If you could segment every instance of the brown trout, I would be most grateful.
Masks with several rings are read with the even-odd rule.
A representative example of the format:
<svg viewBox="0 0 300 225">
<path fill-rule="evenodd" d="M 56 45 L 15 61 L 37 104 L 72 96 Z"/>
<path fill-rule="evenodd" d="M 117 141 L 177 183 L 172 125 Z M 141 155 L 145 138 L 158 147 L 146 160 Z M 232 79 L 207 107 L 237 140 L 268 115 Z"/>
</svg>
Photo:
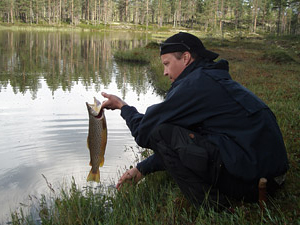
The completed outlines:
<svg viewBox="0 0 300 225">
<path fill-rule="evenodd" d="M 89 115 L 89 129 L 88 133 L 87 142 L 88 148 L 90 152 L 90 166 L 92 166 L 86 181 L 93 181 L 100 182 L 100 175 L 99 166 L 102 167 L 104 163 L 104 156 L 106 147 L 107 139 L 107 128 L 106 121 L 104 113 L 104 109 L 101 108 L 101 104 L 94 96 L 94 104 L 90 104 L 86 103 Z"/>
</svg>

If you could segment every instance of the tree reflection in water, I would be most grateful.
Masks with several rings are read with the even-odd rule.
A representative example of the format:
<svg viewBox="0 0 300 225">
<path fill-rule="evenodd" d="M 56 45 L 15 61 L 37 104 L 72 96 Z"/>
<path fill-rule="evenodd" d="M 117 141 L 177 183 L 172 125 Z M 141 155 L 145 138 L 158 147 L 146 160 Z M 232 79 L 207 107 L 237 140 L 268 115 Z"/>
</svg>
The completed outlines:
<svg viewBox="0 0 300 225">
<path fill-rule="evenodd" d="M 62 182 L 68 182 L 73 176 L 80 187 L 86 186 L 86 177 L 90 169 L 89 162 L 89 155 L 86 143 L 88 124 L 88 117 L 85 102 L 91 102 L 94 95 L 103 100 L 99 92 L 104 91 L 117 94 L 130 104 L 135 105 L 142 113 L 149 105 L 161 101 L 162 97 L 155 94 L 148 78 L 148 66 L 116 62 L 113 58 L 113 51 L 123 49 L 128 49 L 146 45 L 146 38 L 142 35 L 134 35 L 127 33 L 114 34 L 110 33 L 24 32 L 2 31 L 0 33 L 0 161 L 0 224 L 9 217 L 9 211 L 17 208 L 20 202 L 27 204 L 29 194 L 39 197 L 43 193 L 48 193 L 47 185 L 41 174 L 45 175 L 49 182 L 59 189 Z M 118 178 L 119 171 L 133 164 L 137 154 L 125 149 L 135 149 L 135 143 L 125 123 L 117 111 L 106 111 L 108 130 L 108 141 L 105 157 L 105 164 L 100 170 L 102 183 L 109 184 Z"/>
</svg>

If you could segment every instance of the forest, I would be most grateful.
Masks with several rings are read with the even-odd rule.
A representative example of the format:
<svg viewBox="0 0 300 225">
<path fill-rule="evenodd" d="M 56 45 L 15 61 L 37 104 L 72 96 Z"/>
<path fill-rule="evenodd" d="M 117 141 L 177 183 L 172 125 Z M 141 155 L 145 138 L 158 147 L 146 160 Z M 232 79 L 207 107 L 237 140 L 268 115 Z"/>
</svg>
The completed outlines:
<svg viewBox="0 0 300 225">
<path fill-rule="evenodd" d="M 215 33 L 222 33 L 228 31 L 242 31 L 254 33 L 270 33 L 278 35 L 296 35 L 300 33 L 300 0 L 0 0 L 0 21 L 5 24 L 15 24 L 20 23 L 44 25 L 69 25 L 74 26 L 83 25 L 102 26 L 117 23 L 138 25 L 142 28 L 146 30 L 160 29 L 164 26 L 170 26 L 174 28 L 181 27 Z"/>
</svg>

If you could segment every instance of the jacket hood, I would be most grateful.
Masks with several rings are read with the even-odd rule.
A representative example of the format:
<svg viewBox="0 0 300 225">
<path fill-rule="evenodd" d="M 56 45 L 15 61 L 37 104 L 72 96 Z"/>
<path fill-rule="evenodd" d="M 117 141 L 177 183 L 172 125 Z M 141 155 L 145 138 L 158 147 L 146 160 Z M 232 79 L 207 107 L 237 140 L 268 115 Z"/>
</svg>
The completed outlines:
<svg viewBox="0 0 300 225">
<path fill-rule="evenodd" d="M 229 64 L 227 60 L 222 59 L 216 62 L 212 61 L 206 62 L 208 61 L 199 61 L 198 64 L 199 66 L 197 67 L 203 67 L 205 69 L 214 69 L 227 70 L 225 71 L 229 72 Z"/>
<path fill-rule="evenodd" d="M 228 72 L 229 70 L 229 64 L 227 60 L 222 59 L 218 61 L 217 62 L 204 60 L 203 59 L 201 60 L 196 60 L 193 62 L 187 67 L 184 70 L 172 84 L 172 86 L 178 82 L 176 81 L 180 80 L 185 77 L 193 71 L 198 68 L 209 69 L 215 69 L 224 70 Z"/>
</svg>

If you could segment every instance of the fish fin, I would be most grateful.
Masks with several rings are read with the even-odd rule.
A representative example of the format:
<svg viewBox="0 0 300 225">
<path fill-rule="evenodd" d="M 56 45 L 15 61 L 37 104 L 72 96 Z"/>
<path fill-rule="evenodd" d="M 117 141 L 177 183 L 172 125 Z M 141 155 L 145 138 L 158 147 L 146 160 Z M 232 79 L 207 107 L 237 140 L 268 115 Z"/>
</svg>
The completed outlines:
<svg viewBox="0 0 300 225">
<path fill-rule="evenodd" d="M 94 181 L 98 183 L 100 182 L 100 173 L 99 168 L 97 172 L 98 173 L 93 173 L 91 169 L 87 178 L 87 181 Z"/>
<path fill-rule="evenodd" d="M 101 168 L 104 164 L 104 156 L 101 160 L 100 165 Z"/>
</svg>

